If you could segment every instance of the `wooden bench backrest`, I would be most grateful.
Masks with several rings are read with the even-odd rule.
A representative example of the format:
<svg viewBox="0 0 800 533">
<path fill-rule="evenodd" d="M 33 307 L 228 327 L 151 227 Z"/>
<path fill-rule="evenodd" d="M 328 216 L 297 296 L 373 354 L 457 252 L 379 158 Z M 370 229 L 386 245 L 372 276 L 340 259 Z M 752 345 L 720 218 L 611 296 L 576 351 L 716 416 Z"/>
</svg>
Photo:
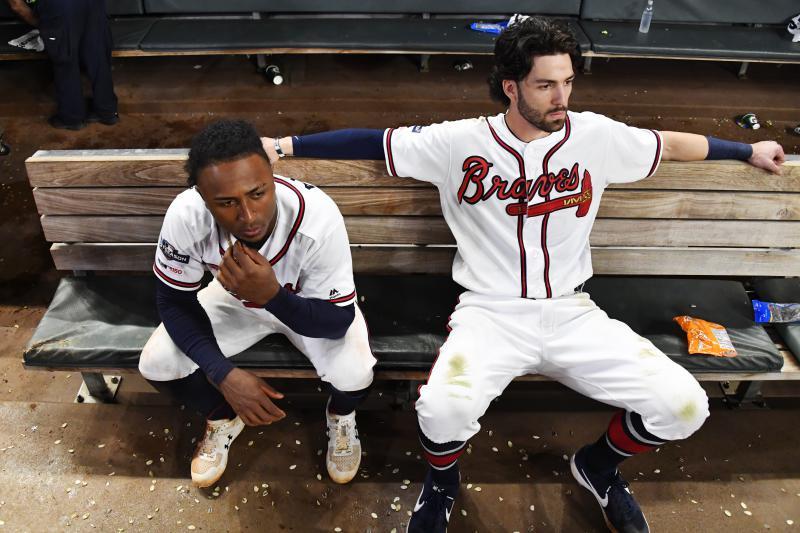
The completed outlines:
<svg viewBox="0 0 800 533">
<path fill-rule="evenodd" d="M 655 176 L 640 182 L 610 188 L 604 194 L 591 240 L 595 274 L 621 275 L 800 276 L 800 160 L 787 162 L 782 176 L 773 176 L 742 163 L 727 161 L 691 163 L 663 162 Z M 185 188 L 184 162 L 187 150 L 102 150 L 98 151 L 39 151 L 26 161 L 28 175 L 55 265 L 59 270 L 150 270 L 163 215 L 174 196 Z M 275 173 L 318 185 L 335 200 L 344 214 L 352 246 L 356 273 L 449 273 L 454 251 L 453 238 L 443 219 L 436 189 L 419 181 L 389 177 L 382 161 L 342 161 L 286 158 L 275 165 Z"/>
</svg>

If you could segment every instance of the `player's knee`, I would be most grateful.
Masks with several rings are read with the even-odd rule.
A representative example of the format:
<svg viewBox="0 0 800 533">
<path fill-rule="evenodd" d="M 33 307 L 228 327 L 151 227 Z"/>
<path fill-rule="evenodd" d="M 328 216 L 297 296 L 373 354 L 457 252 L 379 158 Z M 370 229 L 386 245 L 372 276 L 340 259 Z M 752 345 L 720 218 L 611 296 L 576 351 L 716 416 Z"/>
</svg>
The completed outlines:
<svg viewBox="0 0 800 533">
<path fill-rule="evenodd" d="M 469 437 L 464 433 L 474 426 L 478 428 L 477 421 L 481 413 L 476 412 L 478 404 L 475 398 L 461 387 L 425 385 L 420 392 L 420 399 L 415 403 L 420 426 L 427 437 L 436 442 L 445 442 L 465 440 Z"/>
<path fill-rule="evenodd" d="M 678 394 L 674 394 L 669 401 L 664 401 L 661 407 L 661 417 L 664 422 L 664 430 L 656 431 L 655 434 L 667 440 L 678 440 L 687 438 L 699 429 L 709 415 L 708 398 L 706 393 L 693 378 L 683 386 Z"/>
<path fill-rule="evenodd" d="M 368 387 L 372 384 L 374 374 L 373 369 L 375 360 L 370 353 L 368 357 L 363 357 L 344 365 L 339 365 L 338 368 L 329 371 L 328 375 L 322 377 L 334 387 L 341 391 L 355 391 L 364 389 Z"/>
<path fill-rule="evenodd" d="M 166 363 L 169 358 L 163 356 L 172 348 L 171 344 L 166 343 L 161 341 L 159 336 L 154 335 L 146 344 L 141 352 L 138 365 L 138 369 L 141 375 L 146 379 L 153 381 L 165 381 L 171 379 L 175 379 L 180 376 L 170 377 L 178 370 L 168 368 Z"/>
</svg>

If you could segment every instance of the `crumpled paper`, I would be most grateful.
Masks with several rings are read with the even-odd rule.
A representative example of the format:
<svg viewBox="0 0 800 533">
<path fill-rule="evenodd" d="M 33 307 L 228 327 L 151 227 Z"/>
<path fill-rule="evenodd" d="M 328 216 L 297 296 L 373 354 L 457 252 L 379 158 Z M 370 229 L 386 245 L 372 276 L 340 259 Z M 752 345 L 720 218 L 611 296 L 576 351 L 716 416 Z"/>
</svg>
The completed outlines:
<svg viewBox="0 0 800 533">
<path fill-rule="evenodd" d="M 35 29 L 18 38 L 8 42 L 9 45 L 21 48 L 25 50 L 28 50 L 40 52 L 44 50 L 44 43 L 41 37 L 38 29 Z"/>
</svg>

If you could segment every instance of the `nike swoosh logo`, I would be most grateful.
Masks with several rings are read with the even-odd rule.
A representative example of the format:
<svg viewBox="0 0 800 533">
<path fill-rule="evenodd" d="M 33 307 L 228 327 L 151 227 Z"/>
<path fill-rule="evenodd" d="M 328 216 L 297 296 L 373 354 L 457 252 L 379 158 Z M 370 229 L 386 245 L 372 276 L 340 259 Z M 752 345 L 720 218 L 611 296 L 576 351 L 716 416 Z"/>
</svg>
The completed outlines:
<svg viewBox="0 0 800 533">
<path fill-rule="evenodd" d="M 422 495 L 420 495 L 420 497 L 415 505 L 414 510 L 413 512 L 415 513 L 419 511 L 424 505 L 427 502 L 421 502 L 420 500 Z"/>
<path fill-rule="evenodd" d="M 449 524 L 450 515 L 451 517 L 452 508 L 450 509 L 445 509 L 446 513 L 446 519 Z"/>
<path fill-rule="evenodd" d="M 583 469 L 580 469 L 580 472 L 584 479 L 591 488 L 592 486 L 592 491 L 596 496 L 600 504 L 604 509 L 608 504 L 608 493 L 607 491 L 603 498 L 600 498 L 593 486 L 589 480 L 588 476 L 584 473 Z"/>
</svg>

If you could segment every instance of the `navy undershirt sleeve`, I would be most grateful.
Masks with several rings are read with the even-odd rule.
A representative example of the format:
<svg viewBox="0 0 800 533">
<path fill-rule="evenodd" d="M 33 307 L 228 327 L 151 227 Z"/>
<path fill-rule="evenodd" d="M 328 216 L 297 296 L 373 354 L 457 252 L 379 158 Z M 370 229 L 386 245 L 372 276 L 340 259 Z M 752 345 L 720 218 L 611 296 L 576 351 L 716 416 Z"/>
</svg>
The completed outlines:
<svg viewBox="0 0 800 533">
<path fill-rule="evenodd" d="M 200 304 L 197 298 L 197 291 L 181 291 L 170 287 L 163 283 L 158 283 L 156 298 L 158 311 L 165 328 L 176 346 L 194 362 L 195 362 L 211 381 L 217 385 L 221 384 L 230 371 L 236 367 L 223 355 L 214 336 L 212 326 L 207 314 Z"/>
<path fill-rule="evenodd" d="M 318 299 L 301 297 L 282 287 L 276 295 L 263 307 L 295 332 L 306 337 L 336 339 L 344 337 L 354 318 L 355 312 L 354 304 L 346 306 L 338 306 L 328 301 Z"/>
<path fill-rule="evenodd" d="M 384 160 L 385 156 L 383 141 L 383 130 L 373 129 L 344 129 L 327 132 L 293 137 L 293 155 L 299 157 L 308 157 L 336 159 Z"/>
</svg>

